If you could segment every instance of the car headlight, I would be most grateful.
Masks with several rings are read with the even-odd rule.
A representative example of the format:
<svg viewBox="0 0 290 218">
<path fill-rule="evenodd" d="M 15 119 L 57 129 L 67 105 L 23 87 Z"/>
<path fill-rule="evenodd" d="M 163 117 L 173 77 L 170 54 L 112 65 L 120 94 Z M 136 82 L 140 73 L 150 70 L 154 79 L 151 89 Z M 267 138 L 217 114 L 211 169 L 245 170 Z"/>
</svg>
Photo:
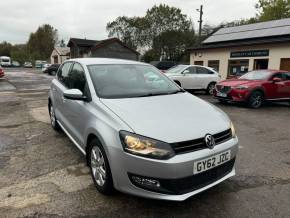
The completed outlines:
<svg viewBox="0 0 290 218">
<path fill-rule="evenodd" d="M 246 90 L 250 87 L 246 86 L 236 86 L 235 89 L 242 90 Z"/>
<path fill-rule="evenodd" d="M 172 148 L 169 144 L 153 139 L 142 136 L 125 131 L 120 131 L 120 136 L 124 151 L 132 154 L 150 158 L 157 159 L 167 159 L 171 158 L 175 154 Z"/>
<path fill-rule="evenodd" d="M 230 126 L 232 134 L 232 137 L 236 137 L 236 132 L 233 124 L 231 121 Z"/>
</svg>

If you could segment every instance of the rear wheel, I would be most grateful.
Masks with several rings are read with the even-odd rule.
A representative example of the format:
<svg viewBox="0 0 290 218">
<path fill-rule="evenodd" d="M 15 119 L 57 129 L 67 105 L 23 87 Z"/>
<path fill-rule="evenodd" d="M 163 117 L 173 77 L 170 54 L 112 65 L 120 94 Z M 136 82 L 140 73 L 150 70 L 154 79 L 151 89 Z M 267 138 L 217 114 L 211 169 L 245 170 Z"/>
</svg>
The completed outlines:
<svg viewBox="0 0 290 218">
<path fill-rule="evenodd" d="M 56 75 L 56 71 L 51 71 L 50 74 L 51 75 L 55 76 Z"/>
<path fill-rule="evenodd" d="M 260 91 L 253 91 L 250 96 L 248 100 L 248 106 L 252 108 L 260 108 L 262 106 L 264 99 L 263 93 Z"/>
<path fill-rule="evenodd" d="M 206 92 L 207 90 L 207 94 L 212 95 L 214 94 L 215 85 L 216 83 L 215 82 L 211 82 L 208 86 Z"/>
<path fill-rule="evenodd" d="M 112 194 L 114 190 L 112 177 L 110 168 L 108 160 L 105 151 L 102 146 L 97 139 L 93 139 L 89 144 L 90 148 L 87 156 L 90 169 L 92 178 L 96 187 L 99 192 L 103 194 L 108 195 Z"/>
</svg>

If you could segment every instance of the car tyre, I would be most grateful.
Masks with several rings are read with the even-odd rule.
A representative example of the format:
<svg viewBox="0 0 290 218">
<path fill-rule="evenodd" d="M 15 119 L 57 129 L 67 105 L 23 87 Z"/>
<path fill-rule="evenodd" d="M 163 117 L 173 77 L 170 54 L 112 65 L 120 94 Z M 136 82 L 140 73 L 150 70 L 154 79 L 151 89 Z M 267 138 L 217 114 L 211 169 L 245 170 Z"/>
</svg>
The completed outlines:
<svg viewBox="0 0 290 218">
<path fill-rule="evenodd" d="M 262 92 L 260 91 L 253 91 L 250 96 L 248 100 L 248 106 L 255 109 L 260 108 L 262 105 L 264 100 L 264 96 Z"/>
<path fill-rule="evenodd" d="M 49 103 L 49 111 L 50 119 L 51 123 L 50 121 L 52 127 L 55 131 L 59 131 L 61 129 L 57 121 L 55 114 L 54 108 L 52 103 Z"/>
<path fill-rule="evenodd" d="M 52 71 L 50 74 L 50 75 L 55 76 L 56 75 L 56 71 Z"/>
<path fill-rule="evenodd" d="M 88 151 L 87 158 L 88 163 L 93 181 L 96 188 L 99 192 L 105 195 L 110 195 L 114 193 L 114 189 L 112 176 L 111 172 L 110 167 L 106 153 L 100 142 L 99 142 L 96 138 L 91 140 Z"/>
<path fill-rule="evenodd" d="M 216 83 L 215 82 L 211 82 L 208 86 L 206 92 L 208 93 L 206 94 L 213 95 L 214 93 L 215 85 Z"/>
<path fill-rule="evenodd" d="M 174 81 L 177 85 L 181 87 L 181 83 L 179 81 L 175 81 L 174 79 Z"/>
</svg>

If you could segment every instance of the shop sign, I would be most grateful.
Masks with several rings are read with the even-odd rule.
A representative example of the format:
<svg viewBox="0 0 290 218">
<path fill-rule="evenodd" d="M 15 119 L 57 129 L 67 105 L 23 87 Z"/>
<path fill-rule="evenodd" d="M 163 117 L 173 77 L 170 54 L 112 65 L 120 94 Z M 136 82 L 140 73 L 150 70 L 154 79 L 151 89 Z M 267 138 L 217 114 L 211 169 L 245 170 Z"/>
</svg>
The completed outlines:
<svg viewBox="0 0 290 218">
<path fill-rule="evenodd" d="M 246 57 L 254 57 L 269 56 L 269 50 L 252 50 L 248 51 L 239 51 L 231 52 L 230 56 L 232 57 L 230 58 Z"/>
</svg>

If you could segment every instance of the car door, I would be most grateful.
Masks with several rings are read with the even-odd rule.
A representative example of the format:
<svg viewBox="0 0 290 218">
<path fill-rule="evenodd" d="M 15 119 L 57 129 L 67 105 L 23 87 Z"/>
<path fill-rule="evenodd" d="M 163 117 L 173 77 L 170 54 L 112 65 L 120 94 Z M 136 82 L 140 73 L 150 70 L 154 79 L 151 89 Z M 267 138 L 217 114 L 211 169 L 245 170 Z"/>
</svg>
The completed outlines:
<svg viewBox="0 0 290 218">
<path fill-rule="evenodd" d="M 84 69 L 81 64 L 75 62 L 72 67 L 69 73 L 68 77 L 67 88 L 70 89 L 77 89 L 81 91 L 83 95 L 87 97 L 88 101 L 79 100 L 75 100 L 65 99 L 63 104 L 65 112 L 66 120 L 65 124 L 68 130 L 72 137 L 76 140 L 79 145 L 84 146 L 84 133 L 86 125 L 90 122 L 90 117 L 89 113 L 90 103 L 91 96 L 86 78 Z"/>
<path fill-rule="evenodd" d="M 216 81 L 217 81 L 218 75 L 212 71 L 204 67 L 196 67 L 197 72 L 197 76 L 199 80 L 199 83 L 200 89 L 207 89 L 209 84 L 210 83 Z"/>
<path fill-rule="evenodd" d="M 290 73 L 288 72 L 284 72 L 282 73 L 283 75 L 283 81 L 284 87 L 282 88 L 283 90 L 282 89 L 283 94 L 283 98 L 287 98 L 290 99 Z"/>
<path fill-rule="evenodd" d="M 63 125 L 66 123 L 66 119 L 67 119 L 65 115 L 64 102 L 63 93 L 65 89 L 66 91 L 67 82 L 69 73 L 72 66 L 72 62 L 65 62 L 60 68 L 57 74 L 57 79 L 55 80 L 54 81 L 51 88 L 53 93 L 54 99 L 53 97 L 54 103 L 53 101 L 55 112 L 56 117 L 61 124 Z"/>
<path fill-rule="evenodd" d="M 183 71 L 183 73 L 181 77 L 181 83 L 183 88 L 186 89 L 199 89 L 200 85 L 199 84 L 200 82 L 197 73 L 196 68 L 195 66 L 191 66 L 187 68 Z"/>
<path fill-rule="evenodd" d="M 267 99 L 277 99 L 284 98 L 284 85 L 284 78 L 283 74 L 279 72 L 280 73 L 276 73 L 272 76 L 267 84 L 266 89 L 266 95 Z M 274 82 L 273 79 L 275 78 L 279 78 L 282 80 L 279 82 Z"/>
</svg>

